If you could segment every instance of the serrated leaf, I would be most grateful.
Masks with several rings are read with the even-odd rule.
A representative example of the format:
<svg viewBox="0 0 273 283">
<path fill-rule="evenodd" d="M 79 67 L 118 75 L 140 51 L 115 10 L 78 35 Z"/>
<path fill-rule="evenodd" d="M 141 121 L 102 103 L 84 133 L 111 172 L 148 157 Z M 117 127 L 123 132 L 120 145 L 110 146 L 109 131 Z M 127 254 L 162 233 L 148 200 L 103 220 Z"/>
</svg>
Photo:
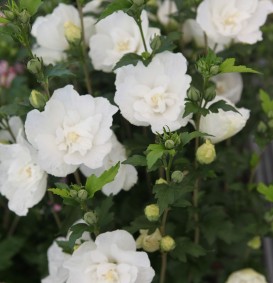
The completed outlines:
<svg viewBox="0 0 273 283">
<path fill-rule="evenodd" d="M 153 51 L 154 54 L 157 54 L 166 51 L 172 51 L 177 47 L 174 43 L 173 41 L 178 40 L 180 37 L 181 39 L 181 34 L 177 32 L 173 32 L 166 36 L 158 36 L 158 37 L 160 41 L 160 45 L 154 50 Z"/>
<path fill-rule="evenodd" d="M 114 71 L 119 68 L 124 66 L 131 65 L 136 66 L 139 61 L 143 62 L 143 60 L 142 56 L 139 55 L 134 53 L 127 53 L 117 62 L 113 70 Z"/>
<path fill-rule="evenodd" d="M 273 100 L 271 100 L 271 99 L 268 93 L 267 94 L 264 90 L 260 90 L 259 93 L 259 97 L 262 103 L 261 104 L 262 108 L 265 113 L 270 113 L 268 112 L 273 111 Z"/>
<path fill-rule="evenodd" d="M 130 8 L 133 5 L 127 0 L 113 0 L 104 10 L 101 14 L 98 20 L 99 21 L 105 18 L 113 13 L 121 10 L 124 11 Z"/>
<path fill-rule="evenodd" d="M 55 185 L 58 189 L 69 190 L 69 186 L 67 184 L 58 182 L 56 183 L 55 184 Z"/>
<path fill-rule="evenodd" d="M 271 202 L 273 202 L 273 185 L 266 186 L 265 184 L 261 183 L 259 183 L 257 188 L 258 192 L 262 194 L 265 198 L 267 200 Z"/>
<path fill-rule="evenodd" d="M 220 100 L 214 103 L 209 106 L 208 110 L 213 113 L 218 113 L 220 108 L 221 109 L 224 111 L 232 111 L 237 113 L 241 115 L 241 113 L 233 106 L 229 104 L 225 101 L 224 100 Z"/>
<path fill-rule="evenodd" d="M 57 242 L 58 246 L 62 249 L 64 253 L 72 254 L 74 250 L 74 247 L 71 248 L 70 243 L 69 245 L 69 241 L 59 240 L 55 241 Z"/>
<path fill-rule="evenodd" d="M 185 103 L 185 108 L 183 116 L 183 118 L 187 117 L 188 115 L 198 113 L 200 109 L 200 107 L 196 104 L 190 101 L 189 101 Z"/>
<path fill-rule="evenodd" d="M 54 194 L 59 196 L 63 198 L 69 198 L 70 196 L 69 191 L 65 189 L 53 188 L 49 188 L 48 191 L 50 191 Z"/>
<path fill-rule="evenodd" d="M 74 225 L 70 228 L 71 235 L 70 233 L 69 240 L 69 246 L 73 249 L 74 246 L 77 240 L 81 238 L 83 233 L 87 231 L 89 232 L 91 229 L 91 227 L 84 223 L 78 223 Z"/>
<path fill-rule="evenodd" d="M 235 58 L 227 58 L 220 66 L 220 73 L 230 73 L 234 72 L 245 73 L 259 73 L 257 74 L 261 73 L 257 71 L 242 65 L 236 66 L 235 65 Z"/>
<path fill-rule="evenodd" d="M 105 185 L 113 181 L 115 178 L 118 172 L 120 166 L 120 162 L 119 161 L 116 165 L 105 171 L 98 177 L 96 175 L 92 175 L 89 177 L 88 177 L 86 182 L 85 187 L 89 194 L 89 197 L 92 198 L 96 192 L 102 189 L 104 185 Z"/>
<path fill-rule="evenodd" d="M 20 7 L 21 10 L 25 9 L 29 12 L 31 16 L 35 14 L 42 3 L 44 1 L 40 0 L 21 0 L 19 1 Z"/>
<path fill-rule="evenodd" d="M 147 166 L 147 164 L 146 157 L 141 155 L 134 155 L 128 158 L 126 159 L 128 160 L 123 161 L 122 164 L 129 164 L 135 166 Z"/>
<path fill-rule="evenodd" d="M 156 162 L 162 157 L 165 151 L 165 148 L 160 144 L 152 144 L 148 146 L 147 150 L 149 151 L 146 157 L 147 161 L 148 170 L 149 169 L 151 169 Z"/>
<path fill-rule="evenodd" d="M 47 66 L 45 72 L 46 77 L 50 78 L 55 77 L 60 77 L 75 76 L 65 65 L 59 64 L 54 66 L 52 65 Z"/>
<path fill-rule="evenodd" d="M 180 138 L 183 146 L 184 146 L 190 142 L 192 140 L 199 137 L 211 136 L 209 135 L 208 134 L 197 131 L 194 131 L 190 133 L 189 132 L 185 132 L 180 134 Z"/>
</svg>

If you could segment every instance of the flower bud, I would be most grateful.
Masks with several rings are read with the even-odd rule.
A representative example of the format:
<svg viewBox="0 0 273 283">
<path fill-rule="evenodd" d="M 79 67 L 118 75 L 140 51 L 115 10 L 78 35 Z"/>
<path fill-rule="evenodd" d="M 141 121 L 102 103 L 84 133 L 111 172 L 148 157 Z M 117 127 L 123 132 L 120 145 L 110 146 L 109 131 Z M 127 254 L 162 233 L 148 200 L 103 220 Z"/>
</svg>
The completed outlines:
<svg viewBox="0 0 273 283">
<path fill-rule="evenodd" d="M 257 128 L 258 132 L 263 133 L 265 133 L 267 129 L 267 128 L 266 124 L 262 121 L 260 121 Z"/>
<path fill-rule="evenodd" d="M 165 145 L 164 143 L 166 149 L 173 149 L 175 146 L 175 142 L 172 140 L 169 139 L 165 141 Z"/>
<path fill-rule="evenodd" d="M 155 183 L 156 185 L 167 184 L 167 181 L 165 179 L 161 178 L 157 179 Z"/>
<path fill-rule="evenodd" d="M 267 283 L 266 279 L 265 278 L 262 274 L 258 273 L 254 270 L 250 268 L 245 268 L 247 269 L 240 270 L 232 273 L 228 278 L 226 282 L 227 283 L 236 283 L 240 282 L 249 283 L 253 282 L 258 283 Z"/>
<path fill-rule="evenodd" d="M 160 215 L 159 209 L 158 205 L 154 204 L 151 204 L 151 205 L 146 206 L 144 210 L 145 215 L 148 220 L 152 222 L 155 221 L 157 221 L 159 219 Z"/>
<path fill-rule="evenodd" d="M 251 248 L 255 250 L 259 249 L 261 246 L 261 240 L 260 236 L 256 236 L 254 237 L 249 241 L 248 241 L 247 245 Z"/>
<path fill-rule="evenodd" d="M 95 225 L 97 223 L 98 219 L 97 214 L 93 211 L 91 211 L 84 214 L 84 219 L 87 224 L 91 225 Z"/>
<path fill-rule="evenodd" d="M 163 252 L 168 252 L 174 249 L 176 245 L 174 239 L 170 236 L 167 235 L 167 236 L 162 237 L 160 244 L 160 247 Z"/>
<path fill-rule="evenodd" d="M 152 50 L 156 50 L 160 48 L 161 44 L 161 40 L 159 36 L 155 36 L 152 40 L 150 44 L 150 45 L 152 49 Z"/>
<path fill-rule="evenodd" d="M 80 41 L 81 37 L 81 28 L 77 26 L 73 23 L 70 21 L 68 21 L 64 23 L 64 28 L 65 38 L 66 38 L 68 42 L 75 43 Z"/>
<path fill-rule="evenodd" d="M 213 65 L 212 67 L 211 65 L 210 71 L 210 75 L 213 76 L 217 75 L 218 74 L 220 69 L 219 65 Z"/>
<path fill-rule="evenodd" d="M 160 249 L 160 242 L 162 237 L 160 232 L 158 228 L 153 233 L 149 235 L 148 232 L 148 230 L 140 230 L 140 236 L 137 238 L 136 243 L 138 249 L 142 248 L 144 250 L 147 252 L 154 252 Z"/>
<path fill-rule="evenodd" d="M 31 94 L 29 98 L 30 104 L 35 108 L 39 109 L 44 107 L 47 101 L 46 96 L 44 95 L 40 92 L 36 90 L 32 90 L 31 93 Z"/>
<path fill-rule="evenodd" d="M 42 69 L 42 65 L 41 61 L 37 58 L 32 58 L 34 59 L 29 60 L 27 64 L 27 68 L 30 72 L 34 74 L 38 74 L 40 73 Z"/>
<path fill-rule="evenodd" d="M 24 10 L 18 14 L 18 18 L 21 23 L 25 24 L 29 22 L 31 16 L 30 15 L 28 11 L 26 10 Z"/>
<path fill-rule="evenodd" d="M 88 196 L 88 192 L 86 190 L 82 189 L 80 190 L 79 190 L 77 194 L 78 198 L 82 201 L 85 201 L 86 200 Z"/>
<path fill-rule="evenodd" d="M 11 21 L 15 18 L 15 16 L 13 12 L 12 11 L 7 10 L 3 12 L 5 13 L 4 14 L 6 18 L 7 19 Z"/>
<path fill-rule="evenodd" d="M 78 196 L 78 192 L 75 190 L 70 190 L 70 192 L 69 192 L 71 197 L 74 198 L 76 198 Z"/>
<path fill-rule="evenodd" d="M 201 97 L 201 95 L 200 91 L 196 88 L 192 86 L 188 91 L 187 96 L 190 100 L 195 101 L 199 101 Z"/>
<path fill-rule="evenodd" d="M 211 140 L 206 140 L 204 144 L 199 147 L 196 152 L 196 157 L 198 162 L 202 164 L 209 164 L 213 162 L 215 160 L 216 156 L 215 147 L 210 141 Z"/>
<path fill-rule="evenodd" d="M 206 101 L 210 101 L 214 99 L 216 95 L 216 89 L 215 85 L 212 86 L 206 89 L 204 94 L 204 98 Z"/>
<path fill-rule="evenodd" d="M 177 170 L 173 172 L 171 176 L 171 180 L 175 183 L 181 183 L 184 178 L 184 173 L 181 171 Z"/>
</svg>

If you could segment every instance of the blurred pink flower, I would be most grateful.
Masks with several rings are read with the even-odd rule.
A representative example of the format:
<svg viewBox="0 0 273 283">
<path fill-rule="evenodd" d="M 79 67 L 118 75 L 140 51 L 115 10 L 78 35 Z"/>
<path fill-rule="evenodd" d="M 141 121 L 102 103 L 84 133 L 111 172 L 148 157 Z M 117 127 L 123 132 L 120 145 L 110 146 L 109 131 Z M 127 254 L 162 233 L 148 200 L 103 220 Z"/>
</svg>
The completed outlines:
<svg viewBox="0 0 273 283">
<path fill-rule="evenodd" d="M 0 60 L 0 87 L 9 88 L 13 80 L 16 76 L 18 74 L 22 73 L 23 71 L 23 67 L 21 64 L 17 63 L 13 66 L 10 66 L 8 62 L 4 60 Z"/>
</svg>

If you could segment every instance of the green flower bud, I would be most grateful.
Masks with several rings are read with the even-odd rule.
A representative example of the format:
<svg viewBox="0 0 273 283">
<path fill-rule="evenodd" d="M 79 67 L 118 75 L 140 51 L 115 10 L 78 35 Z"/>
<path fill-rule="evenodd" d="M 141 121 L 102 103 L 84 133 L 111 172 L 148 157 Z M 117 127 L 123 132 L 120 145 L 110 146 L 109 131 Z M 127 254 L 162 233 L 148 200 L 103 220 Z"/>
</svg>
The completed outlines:
<svg viewBox="0 0 273 283">
<path fill-rule="evenodd" d="M 88 192 L 86 190 L 82 189 L 80 190 L 79 190 L 77 194 L 78 198 L 82 201 L 86 200 L 88 196 Z"/>
<path fill-rule="evenodd" d="M 159 209 L 158 205 L 154 204 L 153 204 L 146 206 L 144 210 L 145 215 L 148 220 L 152 222 L 157 221 L 159 219 L 160 215 Z"/>
<path fill-rule="evenodd" d="M 145 51 L 146 52 L 142 52 L 141 55 L 145 61 L 146 60 L 150 58 L 149 57 L 152 55 L 150 53 Z"/>
<path fill-rule="evenodd" d="M 211 140 L 206 140 L 204 144 L 199 147 L 198 148 L 196 154 L 197 161 L 202 164 L 209 164 L 213 162 L 215 160 L 216 156 L 215 147 L 210 141 Z"/>
<path fill-rule="evenodd" d="M 173 149 L 175 146 L 175 142 L 172 140 L 169 139 L 165 141 L 165 148 L 168 149 Z"/>
<path fill-rule="evenodd" d="M 78 196 L 78 192 L 75 190 L 70 190 L 70 192 L 69 192 L 71 197 L 74 198 L 76 198 Z"/>
<path fill-rule="evenodd" d="M 155 183 L 156 185 L 167 184 L 167 181 L 165 179 L 161 178 L 157 179 Z"/>
<path fill-rule="evenodd" d="M 217 65 L 213 65 L 215 66 L 211 66 L 210 71 L 210 75 L 213 76 L 217 75 L 219 73 L 220 69 L 221 68 Z"/>
<path fill-rule="evenodd" d="M 84 215 L 84 219 L 87 224 L 91 225 L 95 225 L 97 223 L 98 219 L 97 214 L 93 211 L 89 211 L 91 212 L 86 212 Z"/>
<path fill-rule="evenodd" d="M 162 237 L 160 244 L 160 247 L 163 252 L 168 252 L 174 249 L 176 245 L 174 239 L 170 236 L 167 235 L 167 236 Z"/>
<path fill-rule="evenodd" d="M 160 241 L 162 237 L 160 232 L 158 228 L 151 234 L 148 234 L 148 230 L 140 230 L 140 236 L 137 238 L 136 243 L 138 249 L 142 248 L 144 250 L 147 252 L 154 252 L 160 249 Z"/>
<path fill-rule="evenodd" d="M 199 73 L 204 74 L 207 70 L 207 64 L 203 58 L 202 58 L 198 60 L 196 65 L 198 72 L 201 72 Z"/>
<path fill-rule="evenodd" d="M 195 101 L 199 101 L 201 99 L 201 95 L 200 91 L 196 88 L 192 86 L 188 91 L 187 96 L 190 100 Z"/>
<path fill-rule="evenodd" d="M 47 101 L 47 99 L 45 95 L 40 92 L 36 90 L 32 90 L 31 93 L 30 97 L 29 98 L 30 103 L 34 108 L 38 108 L 39 109 L 44 107 Z"/>
<path fill-rule="evenodd" d="M 267 129 L 267 128 L 266 124 L 262 121 L 260 122 L 259 123 L 257 128 L 258 132 L 263 133 L 265 133 Z"/>
<path fill-rule="evenodd" d="M 133 0 L 133 4 L 138 5 L 136 6 L 141 6 L 145 4 L 145 0 Z"/>
<path fill-rule="evenodd" d="M 36 75 L 40 73 L 42 69 L 42 63 L 38 58 L 34 58 L 30 60 L 29 60 L 27 64 L 27 68 L 31 73 L 36 74 Z"/>
<path fill-rule="evenodd" d="M 184 178 L 184 173 L 182 171 L 176 170 L 178 171 L 174 171 L 171 176 L 172 181 L 175 183 L 181 183 Z"/>
<path fill-rule="evenodd" d="M 12 11 L 7 10 L 3 12 L 5 13 L 4 14 L 6 18 L 7 19 L 11 21 L 15 18 L 15 16 L 13 12 Z"/>
<path fill-rule="evenodd" d="M 160 48 L 161 44 L 161 40 L 159 36 L 155 36 L 152 40 L 150 44 L 150 45 L 152 49 L 152 50 L 156 50 Z"/>
<path fill-rule="evenodd" d="M 259 249 L 261 246 L 261 240 L 260 236 L 256 236 L 254 237 L 249 241 L 248 241 L 247 245 L 251 248 L 255 250 Z"/>
<path fill-rule="evenodd" d="M 81 28 L 77 26 L 73 23 L 70 21 L 68 21 L 64 23 L 64 30 L 65 38 L 66 38 L 68 42 L 75 43 L 79 42 L 81 39 Z"/>
<path fill-rule="evenodd" d="M 18 14 L 18 18 L 21 23 L 25 24 L 29 22 L 31 16 L 30 15 L 28 11 L 26 10 L 24 10 Z"/>
<path fill-rule="evenodd" d="M 206 89 L 204 94 L 204 98 L 206 101 L 210 101 L 214 99 L 216 95 L 216 89 L 215 85 L 212 86 Z"/>
</svg>

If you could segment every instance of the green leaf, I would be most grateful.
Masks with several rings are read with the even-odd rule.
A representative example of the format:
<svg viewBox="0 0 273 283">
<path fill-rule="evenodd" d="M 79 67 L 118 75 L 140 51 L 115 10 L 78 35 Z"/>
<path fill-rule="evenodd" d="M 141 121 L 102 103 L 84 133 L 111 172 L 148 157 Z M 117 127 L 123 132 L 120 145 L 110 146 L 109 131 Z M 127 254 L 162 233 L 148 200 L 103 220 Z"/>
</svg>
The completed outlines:
<svg viewBox="0 0 273 283">
<path fill-rule="evenodd" d="M 148 220 L 145 215 L 140 215 L 142 216 L 139 216 L 130 223 L 130 226 L 125 228 L 128 232 L 132 233 L 132 234 L 140 230 L 141 229 L 155 230 L 158 226 L 158 222 L 154 222 L 148 221 Z"/>
<path fill-rule="evenodd" d="M 236 66 L 235 65 L 235 58 L 227 58 L 220 66 L 220 73 L 230 73 L 234 72 L 245 73 L 256 73 L 260 74 L 261 73 L 257 71 L 242 65 Z"/>
<path fill-rule="evenodd" d="M 147 161 L 148 169 L 151 169 L 156 162 L 162 157 L 165 151 L 165 149 L 163 145 L 159 144 L 152 144 L 148 146 L 147 150 L 149 151 L 146 157 Z"/>
<path fill-rule="evenodd" d="M 52 65 L 47 66 L 45 72 L 46 77 L 50 78 L 55 77 L 60 77 L 75 76 L 65 65 L 61 64 L 58 64 L 54 66 Z"/>
<path fill-rule="evenodd" d="M 114 203 L 113 202 L 113 197 L 107 197 L 107 198 L 103 200 L 100 204 L 95 210 L 98 217 L 98 221 L 97 224 L 100 229 L 100 232 L 109 230 L 109 225 L 111 225 L 113 223 L 114 219 L 114 213 L 110 211 Z"/>
<path fill-rule="evenodd" d="M 68 190 L 66 189 L 53 188 L 49 188 L 48 191 L 50 191 L 54 194 L 59 196 L 63 198 L 70 198 L 70 195 Z"/>
<path fill-rule="evenodd" d="M 127 53 L 117 62 L 113 70 L 114 71 L 119 68 L 123 66 L 130 65 L 136 66 L 139 61 L 143 62 L 143 60 L 142 56 L 139 55 L 134 53 Z"/>
<path fill-rule="evenodd" d="M 258 192 L 262 194 L 263 196 L 264 194 L 265 199 L 271 202 L 273 202 L 273 185 L 266 186 L 265 184 L 261 183 L 259 183 L 257 188 Z"/>
<path fill-rule="evenodd" d="M 157 43 L 155 49 L 153 49 L 153 54 L 157 54 L 166 51 L 172 51 L 177 47 L 174 43 L 175 40 L 179 40 L 181 37 L 181 33 L 177 32 L 173 32 L 165 36 L 156 35 L 153 40 L 158 42 Z"/>
<path fill-rule="evenodd" d="M 113 0 L 104 10 L 101 14 L 98 20 L 99 21 L 105 18 L 115 12 L 116 12 L 120 10 L 125 11 L 131 7 L 133 5 L 127 0 Z"/>
<path fill-rule="evenodd" d="M 135 166 L 147 166 L 147 164 L 146 157 L 141 155 L 134 155 L 128 158 L 126 159 L 128 160 L 123 161 L 122 164 L 129 164 Z"/>
<path fill-rule="evenodd" d="M 91 228 L 91 227 L 84 223 L 80 223 L 73 225 L 70 229 L 71 235 L 70 233 L 69 242 L 68 240 L 70 248 L 74 249 L 73 248 L 77 240 L 81 238 L 83 233 L 87 231 L 88 232 L 90 232 Z"/>
<path fill-rule="evenodd" d="M 180 134 L 180 138 L 183 146 L 184 146 L 190 142 L 192 140 L 198 137 L 200 137 L 211 136 L 208 134 L 197 131 L 194 131 L 190 133 L 189 132 L 185 132 Z"/>
<path fill-rule="evenodd" d="M 0 17 L 0 23 L 1 23 L 5 24 L 11 22 L 7 19 L 2 17 Z"/>
<path fill-rule="evenodd" d="M 24 245 L 24 241 L 22 238 L 14 237 L 10 237 L 0 242 L 0 271 L 4 270 L 8 268 L 12 265 L 12 259 L 20 250 L 23 246 Z"/>
<path fill-rule="evenodd" d="M 241 113 L 233 106 L 229 104 L 225 101 L 224 100 L 220 100 L 216 102 L 210 105 L 211 106 L 207 109 L 211 112 L 214 113 L 218 113 L 220 108 L 221 109 L 224 111 L 232 111 L 237 113 L 241 115 Z"/>
<path fill-rule="evenodd" d="M 87 179 L 85 186 L 89 194 L 89 197 L 92 198 L 96 192 L 102 189 L 104 185 L 105 185 L 113 181 L 115 178 L 118 172 L 120 166 L 120 162 L 119 161 L 116 165 L 107 170 L 98 177 L 96 175 L 92 175 L 89 177 Z"/>
<path fill-rule="evenodd" d="M 262 108 L 265 113 L 270 113 L 268 112 L 273 111 L 273 100 L 271 100 L 269 94 L 265 92 L 265 91 L 261 89 L 259 92 L 259 97 L 262 103 L 261 104 Z"/>
<path fill-rule="evenodd" d="M 188 115 L 198 113 L 200 111 L 200 107 L 197 104 L 192 102 L 193 101 L 189 101 L 185 103 L 185 108 L 183 116 L 183 118 L 187 117 Z"/>
<path fill-rule="evenodd" d="M 31 16 L 35 14 L 42 3 L 42 0 L 21 0 L 20 2 L 19 0 L 20 8 L 21 10 L 25 9 L 29 12 Z"/>
</svg>

